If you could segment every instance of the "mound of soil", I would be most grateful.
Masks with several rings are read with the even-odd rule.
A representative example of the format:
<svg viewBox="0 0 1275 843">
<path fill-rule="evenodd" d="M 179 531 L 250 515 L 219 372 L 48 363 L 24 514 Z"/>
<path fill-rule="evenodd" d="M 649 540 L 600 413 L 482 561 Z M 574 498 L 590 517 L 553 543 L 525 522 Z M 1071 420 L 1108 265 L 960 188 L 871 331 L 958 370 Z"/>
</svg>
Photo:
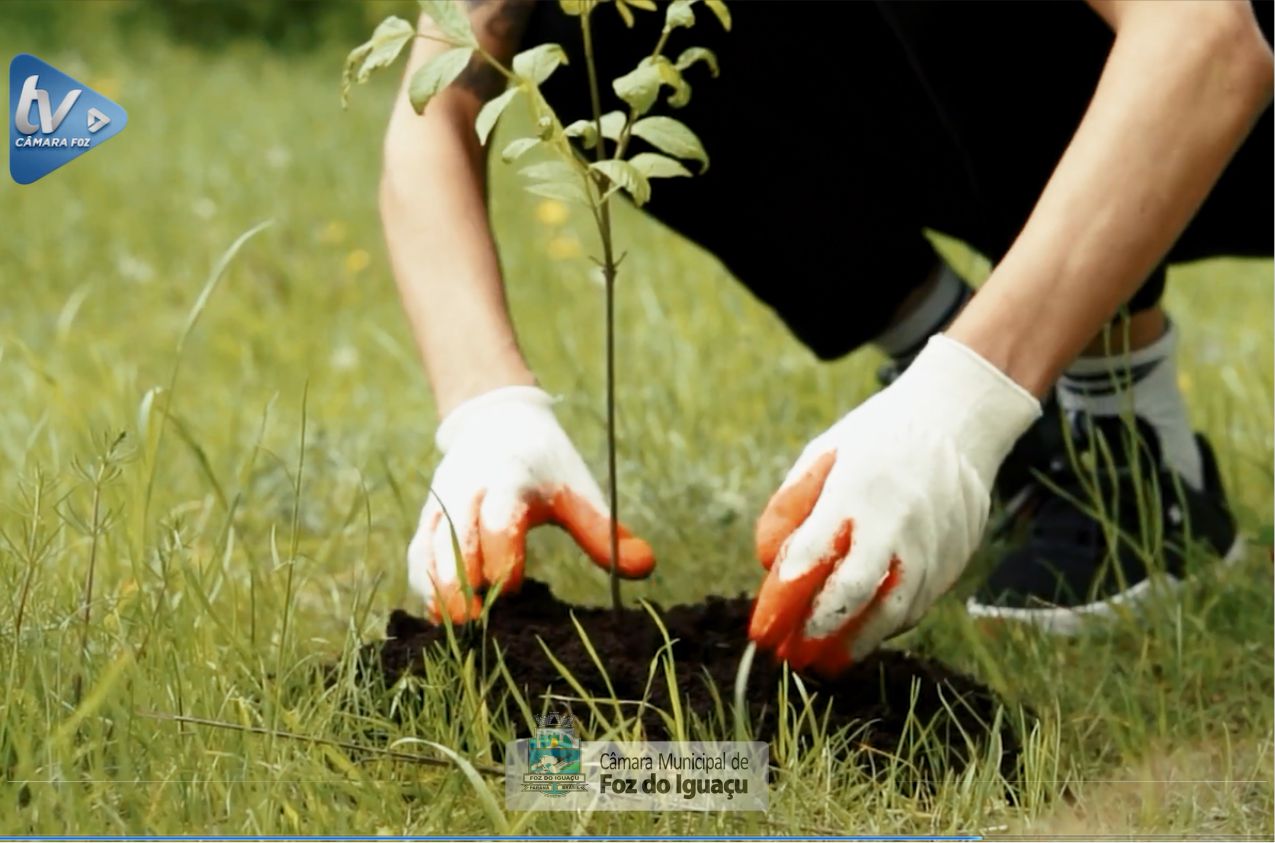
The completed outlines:
<svg viewBox="0 0 1275 843">
<path fill-rule="evenodd" d="M 591 696 L 609 700 L 612 696 L 570 618 L 573 613 L 602 661 L 618 700 L 647 700 L 662 711 L 671 711 L 669 686 L 661 669 L 647 691 L 650 664 L 666 641 L 647 611 L 640 607 L 625 608 L 618 615 L 609 609 L 580 607 L 561 602 L 541 583 L 527 580 L 519 593 L 501 597 L 491 610 L 485 640 L 473 626 L 456 629 L 462 651 L 497 644 L 512 677 L 537 712 L 546 693 L 572 697 L 577 696 L 546 655 L 539 638 Z M 883 649 L 831 681 L 804 675 L 801 680 L 832 732 L 847 726 L 856 731 L 854 742 L 891 755 L 897 752 L 911 712 L 917 719 L 910 728 L 930 726 L 945 757 L 929 759 L 945 764 L 964 760 L 970 738 L 979 746 L 988 740 L 999 701 L 987 687 L 936 662 L 899 651 Z M 746 647 L 751 598 L 714 598 L 702 604 L 678 606 L 659 611 L 672 645 L 677 681 L 684 708 L 707 720 L 717 708 L 708 681 L 713 681 L 728 715 L 738 666 Z M 404 674 L 420 672 L 424 651 L 447 646 L 445 630 L 399 609 L 389 619 L 386 641 L 369 646 L 370 666 L 378 667 L 388 687 Z M 770 740 L 775 733 L 779 684 L 784 672 L 767 654 L 756 654 L 746 689 L 755 739 Z M 1003 772 L 1011 773 L 1020 745 L 1008 727 L 1002 728 Z M 642 717 L 648 740 L 667 739 L 666 721 L 648 708 Z M 579 703 L 572 709 L 577 718 L 589 716 Z M 788 699 L 802 700 L 794 686 Z M 512 722 L 521 722 L 517 711 L 510 712 Z"/>
</svg>

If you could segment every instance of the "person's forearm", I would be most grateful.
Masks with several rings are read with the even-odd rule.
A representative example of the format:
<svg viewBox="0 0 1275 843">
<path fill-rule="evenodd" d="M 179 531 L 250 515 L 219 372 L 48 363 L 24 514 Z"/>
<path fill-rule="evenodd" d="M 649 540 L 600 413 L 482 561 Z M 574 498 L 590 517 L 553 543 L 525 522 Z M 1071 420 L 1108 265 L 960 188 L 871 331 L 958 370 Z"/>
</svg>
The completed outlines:
<svg viewBox="0 0 1275 843">
<path fill-rule="evenodd" d="M 488 224 L 482 189 L 465 182 L 481 178 L 477 171 L 482 165 L 466 140 L 443 128 L 422 126 L 413 150 L 387 151 L 386 171 L 381 190 L 381 205 L 386 239 L 402 303 L 430 379 L 440 417 L 468 398 L 502 385 L 535 383 L 519 351 L 507 312 L 498 263 Z"/>
<path fill-rule="evenodd" d="M 416 115 L 408 101 L 405 85 L 415 68 L 440 47 L 431 42 L 418 42 L 410 59 L 403 89 L 397 97 L 386 138 L 380 205 L 387 246 L 403 306 L 428 374 L 440 418 L 469 398 L 501 386 L 534 384 L 534 379 L 519 350 L 507 310 L 497 254 L 489 226 L 484 196 L 485 158 L 472 124 L 491 83 L 478 79 L 445 90 L 432 101 L 424 115 Z M 495 80 L 497 92 L 504 80 Z M 492 4 L 498 14 L 502 4 Z"/>
<path fill-rule="evenodd" d="M 1241 16 L 1220 4 L 1139 3 L 1116 21 L 1117 37 L 1093 101 L 1025 227 L 987 283 L 946 333 L 972 348 L 1039 397 L 1044 394 L 1068 364 L 1135 291 L 1176 240 L 1271 97 L 1271 53 L 1243 2 Z"/>
</svg>

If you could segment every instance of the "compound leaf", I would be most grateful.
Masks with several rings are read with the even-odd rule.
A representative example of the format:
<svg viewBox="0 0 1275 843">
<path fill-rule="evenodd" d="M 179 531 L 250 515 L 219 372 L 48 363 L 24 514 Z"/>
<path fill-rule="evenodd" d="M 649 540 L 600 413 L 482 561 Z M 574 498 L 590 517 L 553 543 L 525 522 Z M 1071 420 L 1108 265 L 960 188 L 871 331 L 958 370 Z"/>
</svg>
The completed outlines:
<svg viewBox="0 0 1275 843">
<path fill-rule="evenodd" d="M 458 0 L 417 0 L 423 13 L 428 16 L 445 36 L 458 44 L 474 46 L 477 42 L 468 18 Z"/>
<path fill-rule="evenodd" d="M 662 79 L 660 69 L 645 59 L 638 67 L 626 74 L 613 80 L 612 86 L 617 96 L 641 114 L 645 113 L 654 103 L 658 94 Z"/>
<path fill-rule="evenodd" d="M 702 61 L 708 65 L 711 76 L 715 77 L 719 76 L 719 67 L 717 59 L 714 53 L 706 48 L 698 47 L 692 47 L 683 51 L 676 61 L 674 66 L 680 71 L 685 71 L 698 61 Z"/>
<path fill-rule="evenodd" d="M 596 121 L 582 119 L 574 122 L 564 128 L 564 136 L 571 138 L 580 138 L 583 146 L 587 149 L 591 149 L 597 144 L 598 135 Z"/>
<path fill-rule="evenodd" d="M 626 27 L 631 29 L 635 23 L 635 18 L 632 11 L 623 0 L 616 0 L 616 8 L 624 22 Z"/>
<path fill-rule="evenodd" d="M 575 182 L 553 181 L 535 182 L 526 185 L 524 189 L 533 194 L 563 201 L 580 203 L 586 205 L 590 204 L 589 198 L 581 184 Z"/>
<path fill-rule="evenodd" d="M 590 168 L 603 173 L 611 182 L 628 192 L 638 206 L 642 206 L 650 198 L 650 188 L 649 181 L 638 169 L 628 162 L 613 159 L 591 163 Z"/>
<path fill-rule="evenodd" d="M 692 27 L 695 21 L 694 12 L 690 0 L 673 0 L 667 8 L 666 13 L 665 29 L 670 30 L 681 27 Z"/>
<path fill-rule="evenodd" d="M 448 50 L 432 58 L 414 73 L 409 83 L 409 99 L 417 114 L 422 113 L 430 100 L 460 75 L 468 65 L 474 52 L 470 47 L 460 47 Z"/>
<path fill-rule="evenodd" d="M 551 160 L 529 165 L 521 170 L 520 174 L 528 178 L 539 181 L 555 181 L 578 182 L 580 178 L 579 172 L 569 164 L 560 160 Z"/>
<path fill-rule="evenodd" d="M 507 163 L 514 161 L 533 148 L 541 142 L 538 138 L 526 137 L 514 139 L 508 144 L 501 153 L 502 160 Z"/>
<path fill-rule="evenodd" d="M 701 141 L 685 124 L 672 118 L 663 116 L 650 116 L 635 122 L 630 130 L 631 134 L 641 138 L 662 151 L 678 158 L 694 160 L 702 163 L 701 173 L 707 169 L 709 160 Z"/>
<path fill-rule="evenodd" d="M 705 0 L 706 6 L 712 11 L 726 31 L 730 31 L 732 21 L 730 12 L 724 0 Z"/>
<path fill-rule="evenodd" d="M 619 111 L 613 111 L 602 115 L 600 119 L 603 137 L 613 141 L 618 140 L 627 121 L 627 115 Z"/>
<path fill-rule="evenodd" d="M 353 83 L 365 83 L 373 71 L 387 66 L 392 63 L 415 34 L 415 29 L 409 22 L 396 16 L 390 16 L 379 24 L 368 41 L 358 46 L 348 54 L 343 74 L 341 93 L 343 106 L 348 104 L 349 92 Z"/>
<path fill-rule="evenodd" d="M 690 177 L 690 171 L 678 161 L 667 156 L 655 153 L 644 152 L 633 156 L 628 162 L 640 173 L 647 178 Z"/>
<path fill-rule="evenodd" d="M 481 143 L 485 145 L 490 134 L 501 114 L 509 104 L 522 90 L 518 87 L 510 87 L 501 94 L 485 103 L 477 116 L 475 123 L 475 128 Z"/>
<path fill-rule="evenodd" d="M 691 87 L 684 79 L 680 71 L 664 56 L 654 58 L 653 63 L 660 75 L 661 82 L 673 88 L 673 93 L 668 97 L 667 101 L 670 106 L 677 108 L 683 107 L 689 103 L 691 95 Z"/>
<path fill-rule="evenodd" d="M 513 59 L 512 66 L 515 73 L 531 80 L 537 85 L 542 83 L 561 65 L 568 64 L 568 57 L 560 45 L 551 43 L 541 44 L 517 54 Z"/>
</svg>

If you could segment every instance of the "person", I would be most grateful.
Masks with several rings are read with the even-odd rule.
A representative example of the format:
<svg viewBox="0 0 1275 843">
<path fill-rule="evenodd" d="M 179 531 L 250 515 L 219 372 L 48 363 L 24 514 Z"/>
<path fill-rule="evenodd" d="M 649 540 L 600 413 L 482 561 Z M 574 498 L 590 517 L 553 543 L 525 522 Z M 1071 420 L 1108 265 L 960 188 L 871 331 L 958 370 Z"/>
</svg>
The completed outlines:
<svg viewBox="0 0 1275 843">
<path fill-rule="evenodd" d="M 872 342 L 892 359 L 883 388 L 809 442 L 756 522 L 756 548 L 767 573 L 756 598 L 750 637 L 797 668 L 834 673 L 916 622 L 959 576 L 986 529 L 994 486 L 1027 528 L 968 604 L 971 613 L 1028 621 L 1062 633 L 1145 593 L 1153 575 L 1181 578 L 1192 547 L 1232 554 L 1238 534 L 1208 442 L 1191 430 L 1175 371 L 1176 331 L 1160 303 L 1166 264 L 1219 254 L 1268 256 L 1272 253 L 1270 3 L 1091 0 L 1085 3 L 735 3 L 730 34 L 697 25 L 690 37 L 718 52 L 721 77 L 686 71 L 696 93 L 678 116 L 702 138 L 713 162 L 704 177 L 659 182 L 650 213 L 712 252 L 820 358 L 832 359 Z M 520 353 L 505 303 L 500 268 L 485 206 L 486 155 L 472 128 L 479 107 L 505 87 L 499 75 L 475 62 L 418 117 L 401 93 L 386 131 L 380 205 L 393 272 L 442 417 L 435 437 L 442 456 L 408 554 L 410 582 L 437 618 L 472 619 L 486 586 L 519 587 L 528 529 L 548 521 L 564 527 L 599 567 L 611 566 L 607 503 Z M 497 0 L 468 6 L 482 48 L 505 63 L 524 45 L 554 41 L 580 57 L 580 22 L 549 3 Z M 1101 472 L 1117 528 L 1140 536 L 1131 484 L 1158 484 L 1164 570 L 1075 499 L 1087 482 L 1067 449 L 1099 441 L 1114 470 Z M 629 70 L 654 42 L 663 14 L 640 14 L 634 31 L 603 5 L 591 17 L 603 81 Z M 978 294 L 935 254 L 925 228 L 959 237 L 995 261 Z M 542 89 L 567 119 L 592 114 L 582 61 L 556 71 Z M 655 565 L 651 546 L 622 528 L 616 567 L 623 577 L 645 577 Z M 443 47 L 417 38 L 406 76 Z"/>
</svg>

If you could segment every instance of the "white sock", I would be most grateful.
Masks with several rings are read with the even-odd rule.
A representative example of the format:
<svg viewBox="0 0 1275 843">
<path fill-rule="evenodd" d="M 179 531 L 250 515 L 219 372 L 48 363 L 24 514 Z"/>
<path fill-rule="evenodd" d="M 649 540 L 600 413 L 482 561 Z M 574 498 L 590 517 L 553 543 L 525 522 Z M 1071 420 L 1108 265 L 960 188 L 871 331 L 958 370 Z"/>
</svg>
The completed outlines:
<svg viewBox="0 0 1275 843">
<path fill-rule="evenodd" d="M 944 263 L 940 266 L 938 279 L 926 296 L 905 317 L 872 340 L 874 344 L 897 362 L 906 365 L 924 346 L 930 337 L 947 326 L 974 293 L 965 281 Z"/>
<path fill-rule="evenodd" d="M 1203 487 L 1202 462 L 1178 384 L 1175 357 L 1177 333 L 1171 323 L 1161 338 L 1148 346 L 1125 354 L 1077 359 L 1064 373 L 1057 383 L 1056 392 L 1061 407 L 1068 412 L 1078 411 L 1097 416 L 1115 416 L 1130 412 L 1149 423 L 1157 433 L 1164 466 L 1179 474 L 1185 483 L 1198 490 Z"/>
</svg>

